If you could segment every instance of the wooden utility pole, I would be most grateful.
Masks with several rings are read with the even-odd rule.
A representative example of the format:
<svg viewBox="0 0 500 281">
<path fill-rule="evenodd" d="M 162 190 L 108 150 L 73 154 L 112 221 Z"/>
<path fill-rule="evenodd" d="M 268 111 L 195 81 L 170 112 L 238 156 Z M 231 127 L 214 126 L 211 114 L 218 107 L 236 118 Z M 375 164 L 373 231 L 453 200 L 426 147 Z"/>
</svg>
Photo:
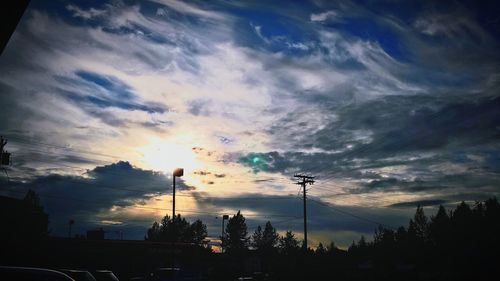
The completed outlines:
<svg viewBox="0 0 500 281">
<path fill-rule="evenodd" d="M 300 174 L 296 174 L 295 173 L 294 178 L 301 179 L 295 183 L 303 187 L 303 210 L 304 230 L 304 249 L 306 250 L 308 249 L 307 228 L 307 212 L 306 201 L 307 197 L 306 192 L 306 186 L 307 184 L 312 185 L 314 182 L 314 178 L 315 177 L 306 175 Z"/>
</svg>

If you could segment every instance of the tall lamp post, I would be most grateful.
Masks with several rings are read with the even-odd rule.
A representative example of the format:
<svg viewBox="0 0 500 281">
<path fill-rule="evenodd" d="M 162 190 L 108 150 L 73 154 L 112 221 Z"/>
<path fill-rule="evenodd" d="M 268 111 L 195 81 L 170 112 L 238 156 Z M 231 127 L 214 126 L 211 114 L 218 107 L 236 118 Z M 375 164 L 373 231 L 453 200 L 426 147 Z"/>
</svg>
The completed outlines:
<svg viewBox="0 0 500 281">
<path fill-rule="evenodd" d="M 184 172 L 183 168 L 178 168 L 173 171 L 173 203 L 172 211 L 173 213 L 172 218 L 174 221 L 175 217 L 175 201 L 176 183 L 176 177 L 182 177 Z"/>
<path fill-rule="evenodd" d="M 174 234 L 172 245 L 172 268 L 176 267 L 175 266 L 175 245 L 177 238 L 175 227 L 176 226 L 175 217 L 175 199 L 176 185 L 175 183 L 176 177 L 182 177 L 183 175 L 183 168 L 178 168 L 173 171 L 172 177 L 173 175 L 173 201 L 172 214 L 172 218 L 173 236 Z M 174 276 L 174 281 L 175 279 L 175 274 Z"/>
</svg>

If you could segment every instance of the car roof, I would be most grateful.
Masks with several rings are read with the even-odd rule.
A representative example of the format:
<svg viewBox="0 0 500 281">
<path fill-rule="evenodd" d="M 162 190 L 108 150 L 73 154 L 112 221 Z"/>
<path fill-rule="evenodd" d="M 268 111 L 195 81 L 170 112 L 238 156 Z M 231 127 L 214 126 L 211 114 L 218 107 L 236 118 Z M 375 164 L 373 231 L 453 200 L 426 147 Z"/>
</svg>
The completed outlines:
<svg viewBox="0 0 500 281">
<path fill-rule="evenodd" d="M 180 268 L 164 267 L 166 268 L 158 268 L 155 270 L 171 270 L 180 271 Z"/>
<path fill-rule="evenodd" d="M 63 278 L 67 280 L 75 280 L 66 274 L 62 272 L 50 269 L 43 268 L 29 267 L 25 267 L 5 266 L 0 266 L 0 271 L 11 272 L 17 272 L 34 273 L 38 273 L 57 276 Z"/>
</svg>

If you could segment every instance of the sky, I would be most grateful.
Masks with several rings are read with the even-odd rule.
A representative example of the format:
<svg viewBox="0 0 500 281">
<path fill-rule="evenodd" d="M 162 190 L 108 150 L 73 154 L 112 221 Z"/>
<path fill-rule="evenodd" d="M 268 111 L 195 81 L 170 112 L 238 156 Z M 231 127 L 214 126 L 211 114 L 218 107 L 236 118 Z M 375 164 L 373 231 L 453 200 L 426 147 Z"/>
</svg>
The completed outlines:
<svg viewBox="0 0 500 281">
<path fill-rule="evenodd" d="M 450 209 L 463 200 L 470 203 L 500 195 L 500 11 L 493 1 L 410 1 L 379 0 L 351 1 L 182 1 L 167 0 L 55 1 L 32 0 L 0 59 L 0 134 L 9 140 L 5 149 L 12 153 L 12 163 L 0 178 L 1 194 L 21 198 L 29 188 L 36 191 L 49 215 L 51 235 L 67 236 L 69 219 L 75 220 L 73 233 L 84 234 L 87 229 L 103 227 L 112 240 L 120 230 L 126 239 L 142 239 L 152 222 L 171 212 L 172 172 L 176 167 L 184 168 L 184 176 L 177 181 L 176 211 L 191 220 L 200 219 L 207 224 L 210 238 L 220 236 L 221 216 L 241 211 L 246 216 L 250 234 L 269 219 L 279 231 L 292 230 L 302 238 L 302 197 L 292 175 L 299 173 L 315 176 L 315 184 L 307 186 L 308 232 L 310 246 L 332 241 L 344 248 L 364 235 L 370 238 L 378 223 L 390 228 L 406 225 L 420 203 L 432 215 L 440 203 Z"/>
</svg>

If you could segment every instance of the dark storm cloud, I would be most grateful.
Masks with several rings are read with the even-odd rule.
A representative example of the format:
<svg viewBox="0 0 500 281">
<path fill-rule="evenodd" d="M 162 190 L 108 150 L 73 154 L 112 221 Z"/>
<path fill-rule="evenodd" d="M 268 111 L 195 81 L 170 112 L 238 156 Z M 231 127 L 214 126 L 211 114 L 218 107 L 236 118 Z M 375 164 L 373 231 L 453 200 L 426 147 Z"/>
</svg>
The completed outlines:
<svg viewBox="0 0 500 281">
<path fill-rule="evenodd" d="M 381 139 L 390 139 L 394 144 L 390 143 L 382 146 L 381 149 L 388 151 L 393 150 L 424 150 L 441 148 L 453 142 L 458 142 L 459 145 L 484 144 L 500 140 L 500 131 L 497 127 L 500 122 L 500 98 L 495 98 L 466 103 L 451 104 L 435 111 L 422 109 L 423 110 L 416 111 L 414 115 L 409 117 L 406 123 L 403 127 L 392 130 L 380 136 Z"/>
<path fill-rule="evenodd" d="M 431 179 L 427 180 L 417 179 L 409 181 L 393 178 L 373 180 L 365 184 L 365 187 L 357 192 L 366 192 L 381 191 L 388 192 L 395 191 L 418 192 L 428 193 L 436 190 L 455 189 L 465 188 L 471 190 L 485 188 L 491 188 L 492 192 L 500 186 L 500 177 L 497 175 L 489 175 L 486 177 L 482 173 L 474 174 L 466 173 L 441 175 L 437 172 L 435 172 Z"/>
<path fill-rule="evenodd" d="M 129 207 L 159 195 L 169 193 L 171 189 L 171 182 L 161 173 L 140 169 L 132 166 L 127 162 L 120 161 L 110 165 L 98 166 L 81 176 L 71 176 L 56 174 L 52 174 L 45 176 L 39 176 L 27 181 L 19 181 L 1 182 L 3 194 L 20 197 L 30 188 L 40 195 L 42 204 L 49 215 L 51 223 L 50 227 L 57 236 L 63 234 L 67 220 L 73 218 L 79 222 L 82 230 L 101 225 L 100 220 L 110 220 L 114 217 L 112 212 L 104 218 L 96 216 L 101 212 L 105 212 L 114 206 Z M 186 185 L 181 178 L 176 185 L 179 190 L 194 190 L 194 187 Z M 149 224 L 150 219 L 144 219 L 143 227 Z"/>
<path fill-rule="evenodd" d="M 432 206 L 441 205 L 447 202 L 446 200 L 422 200 L 418 201 L 414 201 L 397 203 L 389 205 L 389 207 L 400 208 L 415 207 L 420 206 L 424 207 L 428 206 Z"/>
<path fill-rule="evenodd" d="M 384 151 L 389 152 L 439 149 L 456 140 L 461 144 L 476 143 L 487 143 L 496 141 L 500 135 L 497 125 L 500 120 L 500 114 L 497 109 L 500 105 L 500 98 L 484 98 L 477 100 L 449 101 L 444 97 L 435 98 L 426 96 L 389 96 L 365 103 L 352 103 L 345 106 L 330 106 L 329 108 L 337 117 L 312 134 L 302 134 L 306 148 L 312 145 L 325 150 L 338 150 L 343 148 L 348 144 L 354 144 L 364 153 Z M 300 132 L 299 128 L 294 130 L 286 118 L 277 122 L 273 130 L 276 135 L 288 133 L 287 137 L 293 137 L 293 133 Z M 363 138 L 362 132 L 366 132 L 366 138 Z M 299 149 L 304 142 L 298 142 Z M 357 153 L 347 151 L 347 155 Z M 368 144 L 366 139 L 373 139 Z"/>
<path fill-rule="evenodd" d="M 389 227 L 393 227 L 401 225 L 406 225 L 406 219 L 409 213 L 414 212 L 413 208 L 403 212 L 396 210 L 365 207 L 353 206 L 340 206 L 321 203 L 317 203 L 315 197 L 308 202 L 308 223 L 310 230 L 314 232 L 331 231 L 350 231 L 362 233 L 370 233 L 376 228 L 378 223 L 382 223 Z M 243 215 L 245 215 L 245 210 L 250 210 L 259 214 L 257 215 L 247 214 L 247 221 L 251 226 L 251 233 L 258 224 L 262 225 L 268 220 L 275 224 L 276 228 L 281 231 L 289 229 L 300 233 L 302 229 L 302 203 L 301 198 L 293 195 L 281 196 L 263 196 L 259 194 L 246 194 L 240 197 L 216 198 L 212 197 L 208 198 L 201 197 L 197 198 L 197 203 L 206 208 L 220 210 L 220 209 L 243 210 Z M 355 218 L 352 216 L 358 216 L 361 218 Z"/>
<path fill-rule="evenodd" d="M 433 151 L 440 152 L 446 152 L 447 147 L 451 145 L 458 150 L 460 148 L 467 152 L 470 145 L 493 144 L 499 140 L 500 132 L 497 125 L 500 121 L 500 112 L 496 109 L 500 107 L 500 98 L 487 98 L 473 102 L 464 102 L 439 105 L 441 101 L 423 97 L 387 97 L 380 100 L 358 105 L 354 104 L 339 108 L 336 112 L 337 118 L 329 123 L 325 124 L 323 128 L 313 133 L 304 134 L 299 126 L 294 129 L 286 118 L 276 123 L 273 128 L 273 135 L 285 138 L 298 138 L 305 141 L 296 143 L 298 149 L 306 149 L 314 147 L 329 151 L 339 151 L 335 153 L 280 153 L 276 152 L 248 154 L 239 160 L 243 163 L 257 170 L 281 171 L 291 167 L 307 169 L 306 162 L 316 162 L 318 166 L 324 163 L 356 158 L 365 158 L 374 161 L 402 153 Z M 309 159 L 309 161 L 297 162 L 297 158 Z M 352 145 L 352 149 L 346 149 L 347 145 Z"/>
<path fill-rule="evenodd" d="M 31 163 L 40 161 L 42 163 L 46 163 L 55 167 L 67 165 L 73 165 L 75 166 L 89 164 L 94 165 L 98 165 L 101 161 L 97 159 L 91 159 L 86 155 L 78 153 L 65 152 L 64 150 L 52 150 L 46 147 L 42 148 L 36 146 L 39 146 L 26 141 L 20 141 L 14 137 L 10 139 L 10 147 L 12 147 L 12 164 L 17 170 L 22 171 L 28 167 Z M 26 176 L 30 174 L 25 174 Z"/>
</svg>

